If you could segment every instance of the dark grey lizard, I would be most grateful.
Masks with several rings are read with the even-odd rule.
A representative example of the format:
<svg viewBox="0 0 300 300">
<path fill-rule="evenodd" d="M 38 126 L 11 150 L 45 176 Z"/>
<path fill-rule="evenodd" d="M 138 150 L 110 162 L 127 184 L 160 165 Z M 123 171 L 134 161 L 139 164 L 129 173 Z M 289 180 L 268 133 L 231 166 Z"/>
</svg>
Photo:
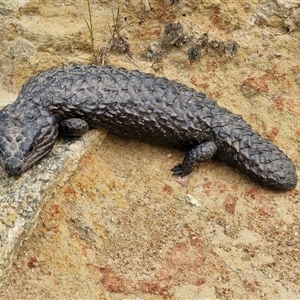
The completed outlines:
<svg viewBox="0 0 300 300">
<path fill-rule="evenodd" d="M 254 131 L 251 127 L 240 115 L 234 114 L 218 105 L 204 94 L 177 82 L 136 71 L 131 71 L 121 68 L 86 65 L 59 66 L 40 73 L 28 81 L 23 87 L 16 101 L 0 110 L 0 150 L 1 164 L 9 175 L 19 175 L 31 167 L 51 151 L 58 134 L 59 127 L 73 135 L 83 134 L 88 128 L 106 128 L 110 132 L 123 137 L 136 138 L 147 142 L 179 148 L 189 149 L 182 163 L 171 170 L 176 174 L 184 176 L 190 173 L 198 163 L 215 157 L 240 170 L 265 187 L 281 190 L 290 190 L 297 185 L 297 177 L 295 167 L 291 161 L 277 146 Z"/>
</svg>

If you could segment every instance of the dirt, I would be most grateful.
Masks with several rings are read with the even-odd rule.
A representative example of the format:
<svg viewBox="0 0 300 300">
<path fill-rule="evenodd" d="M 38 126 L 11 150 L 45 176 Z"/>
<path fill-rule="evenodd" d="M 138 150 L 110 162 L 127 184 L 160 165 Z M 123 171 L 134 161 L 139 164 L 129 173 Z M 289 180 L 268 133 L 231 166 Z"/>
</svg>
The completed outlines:
<svg viewBox="0 0 300 300">
<path fill-rule="evenodd" d="M 281 193 L 263 189 L 239 172 L 217 161 L 205 162 L 189 176 L 187 187 L 180 185 L 171 175 L 170 169 L 183 159 L 184 153 L 176 150 L 151 146 L 134 141 L 124 141 L 110 135 L 104 143 L 85 154 L 77 170 L 62 189 L 51 191 L 46 205 L 40 214 L 39 223 L 30 237 L 24 242 L 7 283 L 0 293 L 0 299 L 274 299 L 300 299 L 300 254 L 299 185 L 293 191 Z M 300 131 L 299 88 L 300 82 L 299 45 L 299 27 L 295 18 L 295 30 L 286 20 L 296 8 L 265 1 L 178 1 L 172 6 L 169 1 L 120 1 L 120 34 L 131 47 L 122 53 L 108 53 L 107 62 L 114 65 L 149 72 L 170 78 L 207 93 L 221 105 L 243 116 L 259 132 L 273 141 L 289 155 L 299 169 Z M 18 12 L 6 18 L 4 49 L 1 58 L 2 83 L 6 91 L 16 93 L 24 81 L 40 70 L 63 63 L 92 62 L 89 32 L 82 15 L 89 18 L 86 1 L 31 1 Z M 92 6 L 95 46 L 96 51 L 109 43 L 118 6 L 116 1 L 93 1 Z M 164 27 L 171 22 L 180 22 L 183 30 L 161 48 L 156 60 L 151 60 L 147 51 L 150 43 L 163 44 Z M 207 32 L 209 45 L 202 49 L 199 60 L 189 60 L 189 49 Z M 231 42 L 238 43 L 237 53 L 230 53 L 212 45 L 227 45 Z"/>
</svg>

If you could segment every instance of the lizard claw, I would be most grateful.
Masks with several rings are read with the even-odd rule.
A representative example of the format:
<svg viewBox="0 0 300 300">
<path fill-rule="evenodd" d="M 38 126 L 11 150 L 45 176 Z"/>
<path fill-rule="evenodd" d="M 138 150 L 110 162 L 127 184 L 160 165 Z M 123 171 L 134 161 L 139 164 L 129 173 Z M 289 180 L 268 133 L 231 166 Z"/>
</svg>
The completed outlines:
<svg viewBox="0 0 300 300">
<path fill-rule="evenodd" d="M 177 165 L 170 170 L 173 172 L 173 175 L 178 175 L 182 177 L 185 176 L 184 172 L 182 168 L 182 165 L 180 164 L 178 165 Z"/>
</svg>

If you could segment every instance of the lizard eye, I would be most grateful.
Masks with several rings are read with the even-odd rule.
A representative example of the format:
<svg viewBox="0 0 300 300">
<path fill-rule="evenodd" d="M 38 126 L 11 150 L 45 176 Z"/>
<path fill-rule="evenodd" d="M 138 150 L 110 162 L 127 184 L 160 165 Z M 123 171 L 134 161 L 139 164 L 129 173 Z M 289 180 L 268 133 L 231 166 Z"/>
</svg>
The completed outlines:
<svg viewBox="0 0 300 300">
<path fill-rule="evenodd" d="M 34 148 L 32 144 L 28 150 L 29 153 L 33 151 Z"/>
</svg>

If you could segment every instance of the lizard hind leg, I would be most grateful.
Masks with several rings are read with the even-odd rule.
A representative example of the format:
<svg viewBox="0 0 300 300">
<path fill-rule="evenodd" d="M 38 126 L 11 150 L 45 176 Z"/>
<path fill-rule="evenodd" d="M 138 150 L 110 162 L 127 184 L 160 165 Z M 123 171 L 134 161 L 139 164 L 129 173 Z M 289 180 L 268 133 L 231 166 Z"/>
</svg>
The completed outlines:
<svg viewBox="0 0 300 300">
<path fill-rule="evenodd" d="M 206 161 L 210 159 L 214 156 L 217 151 L 217 146 L 215 142 L 211 141 L 205 141 L 195 147 L 188 152 L 183 160 L 183 162 L 170 170 L 173 172 L 173 175 L 178 175 L 182 177 L 183 177 L 191 173 L 195 167 L 195 166 L 201 162 Z"/>
</svg>

